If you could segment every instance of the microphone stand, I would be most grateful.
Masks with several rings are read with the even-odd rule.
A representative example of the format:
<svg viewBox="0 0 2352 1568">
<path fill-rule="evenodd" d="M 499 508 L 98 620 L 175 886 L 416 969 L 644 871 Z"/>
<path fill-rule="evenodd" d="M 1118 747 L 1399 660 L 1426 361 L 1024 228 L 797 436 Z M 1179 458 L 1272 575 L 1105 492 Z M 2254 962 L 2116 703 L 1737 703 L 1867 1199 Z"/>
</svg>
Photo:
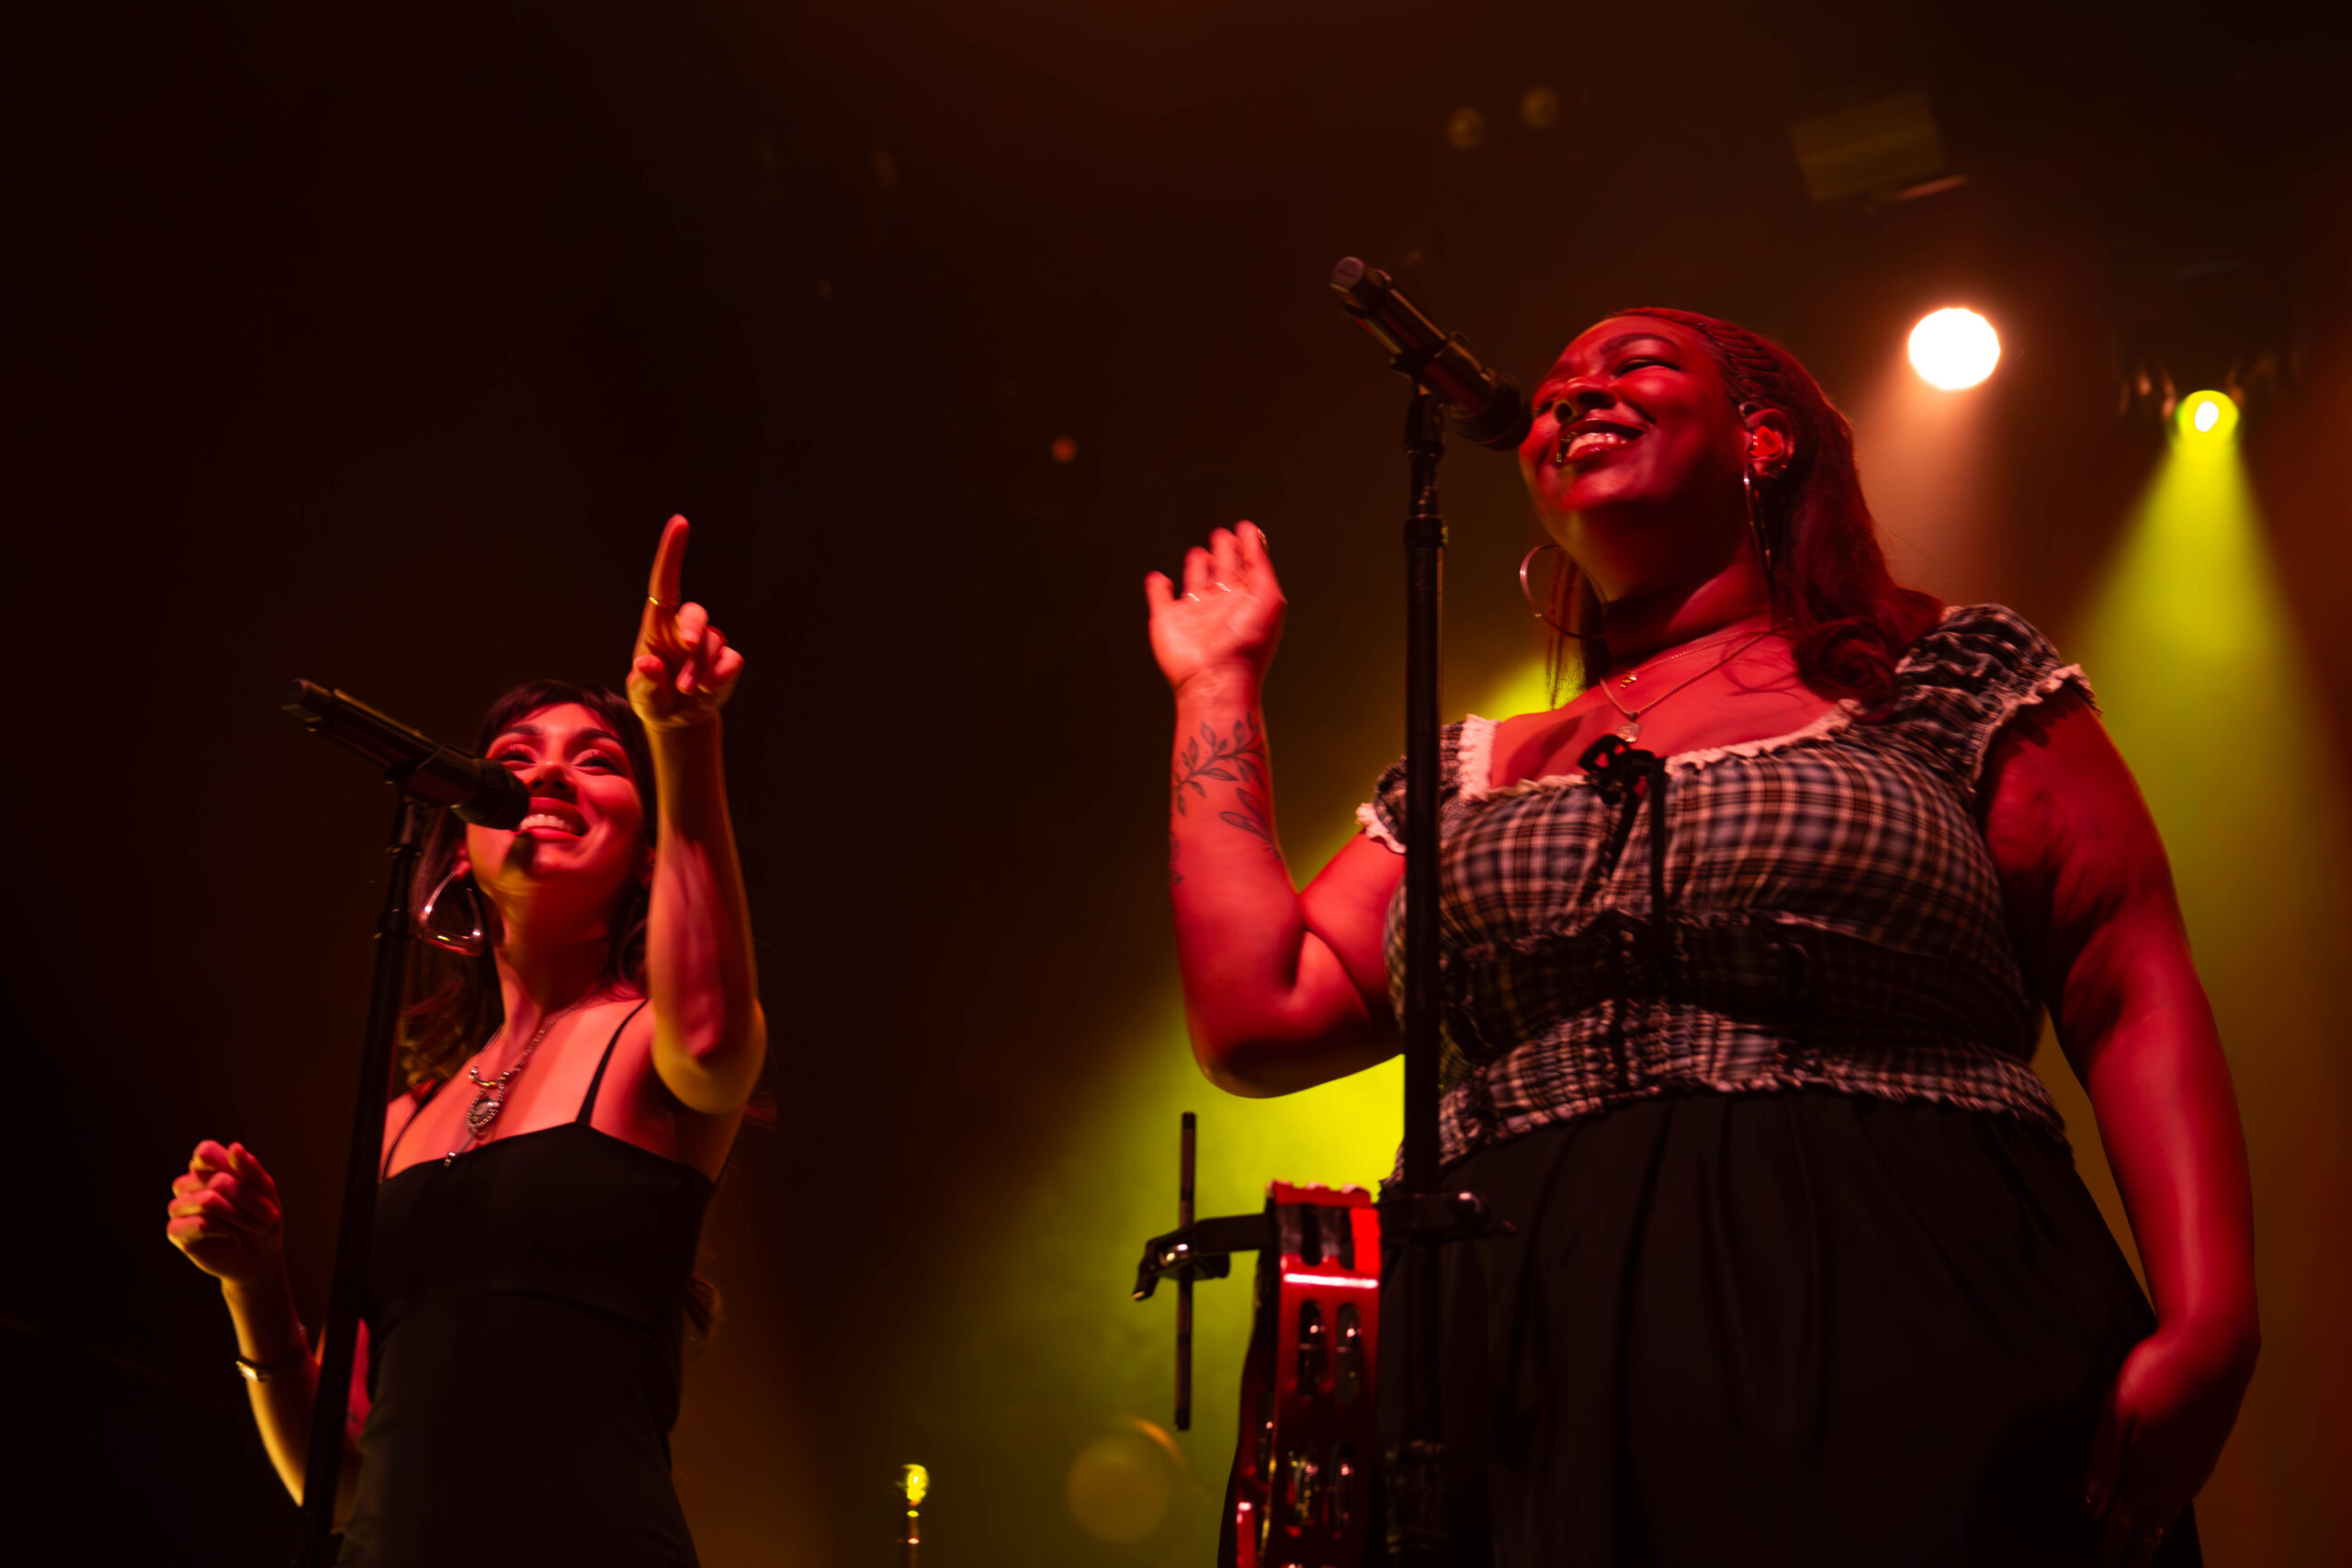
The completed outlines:
<svg viewBox="0 0 2352 1568">
<path fill-rule="evenodd" d="M 331 1558 L 358 1321 L 374 1228 L 379 1150 L 413 934 L 409 900 L 421 855 L 427 809 L 448 807 L 461 821 L 507 828 L 519 826 L 527 809 L 528 795 L 505 768 L 432 739 L 345 694 L 297 679 L 281 692 L 280 706 L 300 723 L 378 764 L 400 795 L 387 848 L 391 863 L 375 937 L 376 949 L 327 1316 L 305 1465 L 300 1523 L 286 1558 L 290 1568 L 327 1568 Z"/>
<path fill-rule="evenodd" d="M 1404 1122 L 1400 1187 L 1383 1207 L 1384 1232 L 1400 1237 L 1394 1305 L 1383 1303 L 1402 1363 L 1401 1441 L 1385 1456 L 1387 1556 L 1401 1568 L 1443 1568 L 1450 1561 L 1440 1361 L 1440 1246 L 1459 1231 L 1464 1216 L 1438 1188 L 1440 1090 L 1437 964 L 1440 896 L 1438 821 L 1442 563 L 1447 534 L 1438 502 L 1438 467 L 1445 452 L 1445 404 L 1417 378 L 1404 426 L 1410 485 L 1403 538 L 1407 585 L 1404 1054 Z"/>
<path fill-rule="evenodd" d="M 1391 354 L 1390 366 L 1414 385 L 1405 429 L 1410 488 L 1404 536 L 1407 579 L 1404 1056 L 1404 1122 L 1400 1179 L 1380 1201 L 1382 1236 L 1397 1244 L 1381 1297 L 1386 1340 L 1402 1359 L 1399 1439 L 1383 1457 L 1388 1556 L 1404 1568 L 1448 1568 L 1457 1553 L 1447 1525 L 1450 1458 L 1443 1441 L 1440 1247 L 1497 1231 L 1477 1194 L 1440 1189 L 1439 847 L 1440 636 L 1444 525 L 1438 503 L 1437 481 L 1450 406 L 1470 439 L 1498 448 L 1515 447 L 1529 432 L 1529 416 L 1516 383 L 1481 363 L 1458 333 L 1446 333 L 1399 293 L 1390 276 L 1350 256 L 1334 266 L 1331 286 L 1346 311 Z"/>
<path fill-rule="evenodd" d="M 386 851 L 390 859 L 385 896 L 376 929 L 373 971 L 345 1172 L 342 1209 L 305 1471 L 299 1527 L 288 1559 L 288 1568 L 328 1568 L 334 1554 L 335 1506 L 342 1465 L 359 1312 L 376 1215 L 377 1168 L 411 942 L 411 891 L 421 853 L 426 805 L 409 792 L 397 773 L 390 781 L 402 786 Z"/>
</svg>

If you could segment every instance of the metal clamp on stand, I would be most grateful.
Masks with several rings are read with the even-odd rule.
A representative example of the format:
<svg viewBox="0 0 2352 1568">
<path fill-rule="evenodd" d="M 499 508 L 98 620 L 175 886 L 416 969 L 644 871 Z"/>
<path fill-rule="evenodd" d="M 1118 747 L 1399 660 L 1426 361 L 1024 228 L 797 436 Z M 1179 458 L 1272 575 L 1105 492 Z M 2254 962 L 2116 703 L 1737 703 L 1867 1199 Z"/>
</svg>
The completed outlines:
<svg viewBox="0 0 2352 1568">
<path fill-rule="evenodd" d="M 1492 1217 L 1483 1199 L 1474 1191 L 1408 1192 L 1392 1190 L 1378 1201 L 1384 1235 L 1391 1238 L 1439 1243 L 1476 1239 L 1490 1235 L 1512 1234 L 1513 1227 Z"/>
</svg>

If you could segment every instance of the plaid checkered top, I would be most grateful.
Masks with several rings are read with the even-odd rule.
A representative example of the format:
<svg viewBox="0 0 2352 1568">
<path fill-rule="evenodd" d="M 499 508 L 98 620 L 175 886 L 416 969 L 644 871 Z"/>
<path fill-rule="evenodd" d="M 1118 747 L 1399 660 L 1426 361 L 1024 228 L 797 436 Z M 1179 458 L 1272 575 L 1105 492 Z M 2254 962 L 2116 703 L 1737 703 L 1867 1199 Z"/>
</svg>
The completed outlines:
<svg viewBox="0 0 2352 1568">
<path fill-rule="evenodd" d="M 1473 716 L 1442 731 L 1441 784 L 1442 1152 L 1445 1162 L 1547 1124 L 1673 1091 L 1759 1092 L 1805 1086 L 2007 1113 L 2062 1138 L 2062 1123 L 2032 1066 L 2040 1005 L 2028 992 L 1973 807 L 1992 739 L 2018 709 L 2086 681 L 2030 626 L 2005 607 L 1950 608 L 1897 666 L 1898 696 L 1880 718 L 1861 719 L 1850 702 L 1790 736 L 1665 759 L 1665 908 L 1652 908 L 1651 807 L 1634 795 L 1614 801 L 1586 774 L 1552 775 L 1491 788 L 1493 721 Z M 1406 790 L 1400 761 L 1358 815 L 1366 831 L 1401 852 Z M 1392 996 L 1402 1008 L 1403 893 L 1388 910 L 1386 946 Z"/>
</svg>

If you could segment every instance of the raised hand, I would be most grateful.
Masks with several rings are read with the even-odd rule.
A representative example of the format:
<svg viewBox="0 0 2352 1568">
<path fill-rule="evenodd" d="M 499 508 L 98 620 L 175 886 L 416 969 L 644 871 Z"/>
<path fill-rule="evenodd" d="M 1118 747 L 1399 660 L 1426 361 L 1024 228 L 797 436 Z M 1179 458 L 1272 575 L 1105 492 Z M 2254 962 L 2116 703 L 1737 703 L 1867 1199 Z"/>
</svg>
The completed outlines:
<svg viewBox="0 0 2352 1568">
<path fill-rule="evenodd" d="M 650 730 L 693 728 L 713 723 L 733 690 L 744 662 L 699 604 L 682 603 L 681 580 L 690 525 L 682 515 L 669 519 L 655 556 L 627 685 L 631 705 Z"/>
<path fill-rule="evenodd" d="M 1240 675 L 1252 683 L 1263 680 L 1278 644 L 1286 605 L 1267 551 L 1265 536 L 1253 523 L 1242 522 L 1232 529 L 1215 529 L 1205 548 L 1197 546 L 1186 553 L 1181 593 L 1164 574 L 1153 572 L 1145 579 L 1152 648 L 1164 678 L 1179 692 L 1195 677 Z"/>
<path fill-rule="evenodd" d="M 206 1140 L 196 1145 L 187 1172 L 174 1179 L 165 1235 L 203 1271 L 232 1283 L 249 1285 L 266 1282 L 283 1271 L 282 1215 L 274 1179 L 243 1145 Z"/>
</svg>

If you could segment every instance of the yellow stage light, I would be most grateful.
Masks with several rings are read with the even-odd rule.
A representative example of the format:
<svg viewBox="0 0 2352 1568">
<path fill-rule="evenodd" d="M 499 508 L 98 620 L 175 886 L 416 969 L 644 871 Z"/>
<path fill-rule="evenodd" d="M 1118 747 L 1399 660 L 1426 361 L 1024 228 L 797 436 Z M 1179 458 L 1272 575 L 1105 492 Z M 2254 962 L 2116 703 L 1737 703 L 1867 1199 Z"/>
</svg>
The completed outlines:
<svg viewBox="0 0 2352 1568">
<path fill-rule="evenodd" d="M 1974 310 L 1955 307 L 1932 311 L 1916 325 L 1908 340 L 1908 355 L 1914 369 L 1929 384 L 1946 390 L 1959 390 L 1983 382 L 1992 372 L 1999 359 L 2000 343 L 1991 323 Z"/>
<path fill-rule="evenodd" d="M 2175 416 L 2182 434 L 2222 437 L 2230 436 L 2237 423 L 2239 412 L 2233 400 L 2224 393 L 2208 390 L 2192 393 L 2182 400 Z"/>
</svg>

